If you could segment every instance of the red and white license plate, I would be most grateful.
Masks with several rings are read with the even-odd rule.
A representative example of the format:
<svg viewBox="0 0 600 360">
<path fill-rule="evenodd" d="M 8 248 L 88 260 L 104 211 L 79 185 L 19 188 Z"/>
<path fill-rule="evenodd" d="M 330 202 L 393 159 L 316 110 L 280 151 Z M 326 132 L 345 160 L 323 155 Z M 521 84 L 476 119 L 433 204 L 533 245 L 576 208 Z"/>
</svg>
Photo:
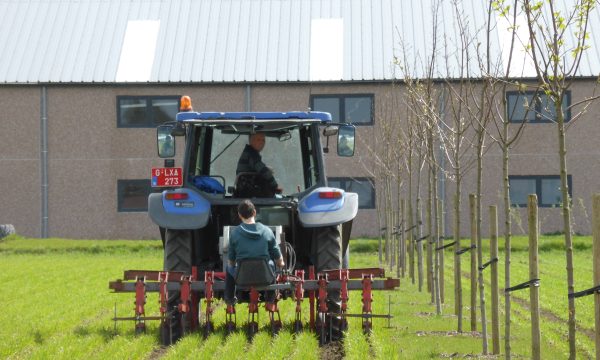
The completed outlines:
<svg viewBox="0 0 600 360">
<path fill-rule="evenodd" d="M 179 187 L 183 185 L 183 181 L 182 168 L 175 168 L 152 168 L 151 185 L 153 187 Z"/>
</svg>

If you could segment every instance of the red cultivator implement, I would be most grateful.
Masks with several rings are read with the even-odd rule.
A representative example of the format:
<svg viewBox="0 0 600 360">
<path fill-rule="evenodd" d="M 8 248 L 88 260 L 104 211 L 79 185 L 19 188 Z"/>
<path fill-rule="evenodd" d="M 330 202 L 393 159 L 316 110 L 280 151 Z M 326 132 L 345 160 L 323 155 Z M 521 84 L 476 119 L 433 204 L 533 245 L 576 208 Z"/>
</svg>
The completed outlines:
<svg viewBox="0 0 600 360">
<path fill-rule="evenodd" d="M 302 303 L 307 296 L 309 303 L 309 328 L 317 333 L 322 344 L 336 337 L 348 328 L 348 317 L 361 317 L 363 330 L 366 334 L 372 330 L 372 318 L 391 318 L 390 314 L 372 314 L 373 290 L 391 290 L 399 287 L 399 279 L 385 278 L 384 269 L 375 268 L 330 270 L 316 274 L 311 266 L 307 279 L 303 270 L 296 270 L 294 274 L 284 273 L 278 275 L 276 283 L 270 285 L 245 288 L 237 288 L 239 292 L 248 294 L 242 301 L 248 301 L 248 318 L 246 324 L 246 331 L 251 338 L 258 330 L 259 305 L 262 291 L 275 291 L 277 295 L 274 300 L 264 304 L 268 315 L 271 332 L 275 335 L 282 327 L 277 301 L 290 298 L 296 302 L 293 328 L 296 333 L 302 331 L 305 326 L 302 320 Z M 206 337 L 215 330 L 213 316 L 215 309 L 215 300 L 221 297 L 225 288 L 224 273 L 209 271 L 205 272 L 203 280 L 199 280 L 195 267 L 190 276 L 180 272 L 144 271 L 135 270 L 125 271 L 123 280 L 117 280 L 109 283 L 109 288 L 117 292 L 135 292 L 135 313 L 133 317 L 115 317 L 114 321 L 125 320 L 134 321 L 136 333 L 145 332 L 145 322 L 149 320 L 161 320 L 161 339 L 164 344 L 172 343 L 171 339 L 178 338 L 184 334 L 173 334 L 173 328 L 184 333 L 201 330 Z M 146 296 L 147 292 L 159 292 L 160 316 L 146 316 Z M 349 291 L 362 291 L 362 312 L 358 314 L 348 314 Z M 225 331 L 229 333 L 237 330 L 237 321 L 235 305 L 226 305 Z M 339 303 L 333 306 L 328 300 L 332 293 L 339 294 Z M 179 296 L 178 306 L 169 308 L 167 304 L 173 296 Z M 199 317 L 202 300 L 204 300 L 204 315 L 202 324 Z M 177 326 L 171 325 L 175 321 Z"/>
</svg>

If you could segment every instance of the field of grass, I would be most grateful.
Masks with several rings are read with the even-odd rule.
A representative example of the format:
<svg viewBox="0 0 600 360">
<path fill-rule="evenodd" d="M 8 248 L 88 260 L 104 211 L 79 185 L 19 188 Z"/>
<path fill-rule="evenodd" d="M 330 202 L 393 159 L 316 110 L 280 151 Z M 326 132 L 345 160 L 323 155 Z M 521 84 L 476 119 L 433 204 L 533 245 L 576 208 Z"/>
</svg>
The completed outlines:
<svg viewBox="0 0 600 360">
<path fill-rule="evenodd" d="M 482 349 L 480 333 L 469 331 L 469 255 L 463 258 L 463 303 L 465 307 L 462 333 L 455 332 L 457 321 L 454 312 L 452 261 L 445 261 L 446 297 L 442 316 L 436 315 L 428 293 L 418 291 L 418 287 L 407 278 L 401 279 L 400 290 L 375 293 L 374 313 L 388 313 L 388 305 L 394 318 L 389 323 L 383 319 L 376 319 L 371 336 L 362 335 L 360 319 L 350 319 L 350 329 L 342 343 L 320 349 L 315 335 L 307 331 L 295 337 L 291 331 L 294 303 L 290 301 L 279 302 L 285 327 L 279 335 L 272 337 L 266 328 L 249 343 L 242 331 L 226 337 L 223 330 L 224 312 L 222 303 L 218 302 L 215 317 L 216 332 L 206 339 L 198 334 L 189 335 L 173 346 L 164 349 L 158 343 L 158 322 L 149 322 L 147 334 L 135 336 L 132 323 L 113 323 L 115 305 L 118 316 L 132 316 L 134 294 L 113 294 L 108 289 L 108 281 L 120 278 L 125 269 L 160 269 L 162 264 L 162 249 L 159 241 L 30 239 L 11 237 L 0 241 L 0 303 L 2 310 L 0 317 L 0 359 L 106 359 L 172 359 L 195 358 L 230 359 L 311 359 L 328 358 L 365 359 L 419 359 L 476 356 Z M 567 358 L 567 293 L 564 254 L 561 237 L 545 237 L 540 240 L 540 298 L 542 310 L 542 358 Z M 515 357 L 530 357 L 529 293 L 526 289 L 514 293 L 512 320 L 512 352 Z M 593 335 L 594 329 L 593 297 L 577 299 L 578 341 L 578 358 L 591 358 L 594 353 Z M 592 287 L 592 260 L 591 237 L 580 237 L 575 240 L 575 267 L 576 291 Z M 354 240 L 351 244 L 351 267 L 378 267 L 377 242 L 373 240 Z M 528 258 L 526 238 L 514 238 L 513 243 L 512 272 L 514 285 L 528 280 Z M 146 302 L 147 315 L 158 315 L 158 297 L 152 293 Z M 360 313 L 360 292 L 351 292 L 349 313 Z M 238 306 L 238 327 L 246 321 L 246 308 L 244 304 Z M 500 284 L 503 288 L 504 261 L 502 251 L 499 266 Z M 490 323 L 489 273 L 486 269 L 488 318 Z M 260 327 L 266 327 L 267 314 L 261 308 Z M 504 332 L 503 296 L 501 296 L 501 336 Z M 502 335 L 501 348 L 503 353 L 504 340 Z"/>
</svg>

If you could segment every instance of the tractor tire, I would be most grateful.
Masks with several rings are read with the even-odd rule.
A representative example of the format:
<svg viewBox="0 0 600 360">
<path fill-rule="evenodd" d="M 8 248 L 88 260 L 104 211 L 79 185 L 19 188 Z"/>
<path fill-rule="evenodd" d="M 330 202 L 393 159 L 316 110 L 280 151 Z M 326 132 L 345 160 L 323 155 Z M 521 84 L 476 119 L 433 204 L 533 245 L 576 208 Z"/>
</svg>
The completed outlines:
<svg viewBox="0 0 600 360">
<path fill-rule="evenodd" d="M 313 229 L 312 243 L 313 257 L 316 270 L 317 273 L 326 270 L 333 270 L 340 269 L 342 264 L 342 248 L 340 230 L 338 226 L 330 226 Z"/>
<path fill-rule="evenodd" d="M 315 262 L 316 273 L 326 270 L 336 270 L 342 268 L 342 248 L 341 231 L 340 226 L 330 226 L 328 227 L 315 228 L 313 231 L 312 242 L 313 258 Z M 325 328 L 323 331 L 324 341 L 326 342 L 339 340 L 342 336 L 341 323 L 341 319 L 336 316 L 331 319 L 328 316 L 325 322 Z M 329 313 L 339 313 L 341 310 L 341 303 L 339 290 L 328 291 L 327 305 Z"/>
<path fill-rule="evenodd" d="M 165 236 L 164 263 L 164 271 L 180 271 L 190 275 L 192 266 L 192 235 L 191 231 L 183 230 L 175 230 L 167 229 Z M 166 324 L 160 328 L 160 337 L 162 345 L 168 346 L 174 343 L 181 338 L 186 330 L 190 328 L 191 320 L 193 315 L 189 312 L 184 315 L 179 312 L 177 308 L 180 301 L 180 293 L 177 291 L 172 291 L 168 293 L 168 307 Z"/>
<path fill-rule="evenodd" d="M 348 246 L 343 256 L 342 263 L 342 268 L 345 269 L 349 269 L 350 255 L 350 250 L 349 246 Z"/>
</svg>

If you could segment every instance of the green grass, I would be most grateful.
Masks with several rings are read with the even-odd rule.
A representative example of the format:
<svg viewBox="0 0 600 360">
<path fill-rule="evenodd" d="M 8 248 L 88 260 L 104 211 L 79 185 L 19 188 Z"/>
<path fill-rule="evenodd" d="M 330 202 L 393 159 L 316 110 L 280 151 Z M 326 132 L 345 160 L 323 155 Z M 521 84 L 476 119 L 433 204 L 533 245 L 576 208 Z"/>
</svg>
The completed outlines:
<svg viewBox="0 0 600 360">
<path fill-rule="evenodd" d="M 113 294 L 108 289 L 108 281 L 120 278 L 125 269 L 161 269 L 162 249 L 160 241 L 29 239 L 14 236 L 0 241 L 0 304 L 3 310 L 0 316 L 0 358 L 19 359 L 103 359 L 107 358 L 122 359 L 186 359 L 206 358 L 213 359 L 313 359 L 326 358 L 334 352 L 343 352 L 346 359 L 425 359 L 455 356 L 476 356 L 482 352 L 481 335 L 469 331 L 469 280 L 470 256 L 463 256 L 463 334 L 456 333 L 457 318 L 454 314 L 454 291 L 451 251 L 446 251 L 445 288 L 446 298 L 442 315 L 436 315 L 429 293 L 420 291 L 408 278 L 401 279 L 400 290 L 375 293 L 374 313 L 387 314 L 389 304 L 393 318 L 389 327 L 386 319 L 374 319 L 374 332 L 369 337 L 362 334 L 360 319 L 350 318 L 350 329 L 341 346 L 319 349 L 316 337 L 309 331 L 294 336 L 287 326 L 274 338 L 266 329 L 266 315 L 261 308 L 260 325 L 263 329 L 250 343 L 241 331 L 226 337 L 223 330 L 224 312 L 221 302 L 217 302 L 215 317 L 216 332 L 206 339 L 198 334 L 187 335 L 174 346 L 163 348 L 158 344 L 158 323 L 149 323 L 146 335 L 135 336 L 131 323 L 118 323 L 116 329 L 112 321 L 115 305 L 119 316 L 130 316 L 133 312 L 133 294 Z M 567 306 L 564 246 L 560 236 L 544 236 L 540 241 L 540 302 L 542 310 L 542 358 L 567 358 Z M 530 328 L 528 290 L 513 293 L 512 312 L 512 354 L 519 357 L 530 357 Z M 594 345 L 590 335 L 594 328 L 593 300 L 592 296 L 576 300 L 578 327 L 578 358 L 594 357 Z M 576 237 L 574 254 L 576 291 L 592 287 L 591 237 Z M 360 239 L 351 242 L 351 267 L 378 267 L 377 240 Z M 512 245 L 512 285 L 528 280 L 528 264 L 527 241 L 526 237 L 514 237 Z M 295 303 L 283 300 L 280 304 L 284 325 L 292 324 Z M 349 313 L 361 313 L 360 292 L 351 292 Z M 158 296 L 149 294 L 146 306 L 148 315 L 158 314 Z M 504 297 L 500 296 L 501 351 L 504 352 Z M 486 270 L 486 299 L 488 319 L 490 324 L 489 270 Z M 501 289 L 504 284 L 504 256 L 502 242 L 499 269 Z M 246 321 L 246 308 L 244 304 L 238 306 L 238 326 Z M 488 254 L 488 242 L 484 240 L 484 253 Z M 308 311 L 303 311 L 304 321 L 308 323 Z"/>
</svg>

